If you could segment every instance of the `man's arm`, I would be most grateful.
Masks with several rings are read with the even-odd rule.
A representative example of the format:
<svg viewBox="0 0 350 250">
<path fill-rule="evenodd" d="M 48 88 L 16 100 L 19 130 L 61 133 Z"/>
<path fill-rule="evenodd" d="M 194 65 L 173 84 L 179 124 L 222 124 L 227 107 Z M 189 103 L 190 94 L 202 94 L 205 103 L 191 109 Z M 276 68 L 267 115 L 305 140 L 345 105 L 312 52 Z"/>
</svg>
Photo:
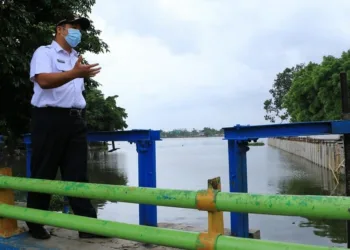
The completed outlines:
<svg viewBox="0 0 350 250">
<path fill-rule="evenodd" d="M 56 88 L 61 86 L 67 83 L 76 78 L 92 77 L 99 73 L 101 68 L 96 68 L 98 64 L 85 65 L 81 64 L 83 58 L 80 56 L 75 65 L 73 69 L 65 72 L 53 72 L 52 65 L 52 61 L 48 49 L 44 47 L 39 47 L 35 52 L 31 61 L 30 68 L 30 79 L 37 82 L 42 89 L 47 89 Z"/>
<path fill-rule="evenodd" d="M 78 77 L 76 72 L 75 73 L 74 69 L 64 72 L 50 73 L 42 73 L 35 75 L 35 79 L 36 81 L 42 89 L 47 89 L 56 88 L 61 86 L 69 82 Z"/>
</svg>

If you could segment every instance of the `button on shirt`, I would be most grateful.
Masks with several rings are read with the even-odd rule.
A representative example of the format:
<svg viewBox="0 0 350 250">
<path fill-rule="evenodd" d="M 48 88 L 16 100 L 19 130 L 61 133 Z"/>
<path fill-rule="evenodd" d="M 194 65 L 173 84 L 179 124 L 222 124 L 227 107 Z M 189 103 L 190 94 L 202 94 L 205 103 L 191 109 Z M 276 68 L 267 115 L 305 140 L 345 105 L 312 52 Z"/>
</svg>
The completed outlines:
<svg viewBox="0 0 350 250">
<path fill-rule="evenodd" d="M 72 69 L 78 59 L 78 53 L 74 50 L 70 53 L 66 52 L 55 40 L 49 45 L 39 47 L 34 53 L 30 65 L 30 79 L 34 84 L 34 93 L 31 102 L 32 105 L 36 107 L 50 107 L 73 108 L 85 108 L 86 102 L 82 93 L 84 90 L 84 78 L 77 78 L 59 87 L 50 89 L 42 89 L 39 84 L 35 80 L 35 75 L 38 74 L 43 73 L 64 72 Z"/>
</svg>

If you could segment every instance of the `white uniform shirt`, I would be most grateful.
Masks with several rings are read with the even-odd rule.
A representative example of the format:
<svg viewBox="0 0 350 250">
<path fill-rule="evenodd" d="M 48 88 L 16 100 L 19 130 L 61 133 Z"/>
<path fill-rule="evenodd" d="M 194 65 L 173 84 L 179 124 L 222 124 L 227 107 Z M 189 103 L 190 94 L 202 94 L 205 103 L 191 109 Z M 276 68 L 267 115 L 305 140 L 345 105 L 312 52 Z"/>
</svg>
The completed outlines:
<svg viewBox="0 0 350 250">
<path fill-rule="evenodd" d="M 34 77 L 36 74 L 45 73 L 62 72 L 71 70 L 78 59 L 78 54 L 74 49 L 70 54 L 66 51 L 54 40 L 50 45 L 39 47 L 34 53 L 30 65 L 30 79 L 34 84 L 34 93 L 31 102 L 32 105 L 36 107 L 50 107 L 73 108 L 85 108 L 86 102 L 82 93 L 84 90 L 84 78 L 77 78 L 59 87 L 50 89 L 42 89 L 39 84 L 35 81 Z"/>
</svg>

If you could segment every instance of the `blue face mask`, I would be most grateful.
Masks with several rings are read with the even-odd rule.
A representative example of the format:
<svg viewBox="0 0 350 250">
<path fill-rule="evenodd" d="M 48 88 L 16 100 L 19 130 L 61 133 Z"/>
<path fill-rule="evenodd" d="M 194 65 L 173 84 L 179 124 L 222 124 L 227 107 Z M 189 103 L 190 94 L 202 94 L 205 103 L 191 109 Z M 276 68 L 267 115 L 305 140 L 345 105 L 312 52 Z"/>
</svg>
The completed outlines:
<svg viewBox="0 0 350 250">
<path fill-rule="evenodd" d="M 73 48 L 77 46 L 81 41 L 81 32 L 77 29 L 70 28 L 69 27 L 67 36 L 65 36 L 65 39 L 69 45 Z"/>
</svg>

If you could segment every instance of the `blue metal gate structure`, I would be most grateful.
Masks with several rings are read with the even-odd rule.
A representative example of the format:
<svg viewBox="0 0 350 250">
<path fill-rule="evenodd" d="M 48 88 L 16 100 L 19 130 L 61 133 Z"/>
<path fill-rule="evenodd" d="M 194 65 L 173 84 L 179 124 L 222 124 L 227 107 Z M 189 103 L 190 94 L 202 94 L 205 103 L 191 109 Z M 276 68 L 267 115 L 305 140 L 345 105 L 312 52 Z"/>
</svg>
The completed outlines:
<svg viewBox="0 0 350 250">
<path fill-rule="evenodd" d="M 148 130 L 131 130 L 127 131 L 117 131 L 95 132 L 89 132 L 87 138 L 89 142 L 106 142 L 113 141 L 113 145 L 115 141 L 124 141 L 136 144 L 136 149 L 138 153 L 138 181 L 140 187 L 145 187 L 156 188 L 156 141 L 160 141 L 160 131 Z M 139 225 L 157 226 L 157 207 L 153 205 L 147 205 L 139 204 Z M 29 133 L 24 136 L 24 142 L 26 146 L 26 173 L 27 177 L 31 177 L 30 167 L 32 150 L 31 152 L 31 137 Z M 63 211 L 68 214 L 68 207 L 66 204 Z"/>
<path fill-rule="evenodd" d="M 229 172 L 230 192 L 248 193 L 247 158 L 246 154 L 249 149 L 248 144 L 249 141 L 254 141 L 260 138 L 287 137 L 334 134 L 350 134 L 350 121 L 346 120 L 341 120 L 339 121 L 309 122 L 295 123 L 248 126 L 237 125 L 233 127 L 224 128 L 224 139 L 228 141 L 229 163 Z M 231 234 L 235 236 L 247 238 L 249 235 L 249 227 L 248 214 L 236 213 L 231 213 Z"/>
<path fill-rule="evenodd" d="M 230 192 L 248 193 L 247 159 L 248 141 L 255 141 L 260 138 L 278 137 L 303 136 L 333 134 L 350 134 L 350 121 L 342 121 L 309 122 L 301 123 L 278 124 L 250 126 L 237 125 L 233 127 L 224 128 L 224 140 L 228 140 L 228 155 Z M 156 141 L 160 141 L 160 131 L 150 130 L 132 130 L 128 131 L 100 132 L 93 132 L 88 134 L 88 142 L 126 141 L 132 143 L 136 143 L 136 147 L 138 154 L 139 187 L 147 187 L 156 188 Z M 230 217 L 230 221 L 231 235 L 238 237 L 249 238 L 249 225 L 248 214 L 238 213 L 231 212 Z M 157 210 L 156 206 L 139 204 L 139 225 L 157 226 Z M 30 168 L 31 146 L 30 134 L 26 134 L 24 140 L 27 150 L 27 177 L 30 177 Z"/>
</svg>

